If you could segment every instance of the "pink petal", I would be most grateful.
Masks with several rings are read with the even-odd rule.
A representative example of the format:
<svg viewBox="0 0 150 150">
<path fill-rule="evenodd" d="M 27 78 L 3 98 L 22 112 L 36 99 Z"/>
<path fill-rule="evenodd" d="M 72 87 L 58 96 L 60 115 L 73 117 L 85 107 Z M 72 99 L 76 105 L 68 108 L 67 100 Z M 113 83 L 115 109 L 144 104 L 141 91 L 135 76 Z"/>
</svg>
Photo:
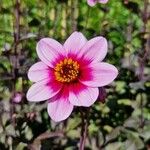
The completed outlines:
<svg viewBox="0 0 150 150">
<path fill-rule="evenodd" d="M 98 88 L 96 88 L 88 87 L 80 83 L 75 83 L 77 84 L 73 84 L 70 88 L 69 97 L 70 104 L 71 103 L 76 106 L 83 106 L 88 107 L 92 105 L 97 99 L 99 92 Z"/>
<path fill-rule="evenodd" d="M 84 84 L 88 86 L 95 87 L 101 87 L 109 84 L 117 77 L 118 73 L 118 71 L 116 67 L 110 64 L 106 63 L 95 63 L 97 64 L 92 64 L 82 70 L 80 78 L 80 82 L 82 82 Z"/>
<path fill-rule="evenodd" d="M 87 0 L 88 4 L 88 5 L 93 6 L 97 3 L 97 2 L 102 3 L 104 4 L 108 2 L 108 0 Z"/>
<path fill-rule="evenodd" d="M 64 44 L 64 47 L 68 54 L 77 54 L 82 47 L 84 46 L 87 41 L 83 34 L 79 32 L 73 32 L 70 36 L 66 41 Z"/>
<path fill-rule="evenodd" d="M 97 0 L 87 0 L 88 4 L 88 5 L 93 6 L 97 3 Z"/>
<path fill-rule="evenodd" d="M 53 98 L 53 101 L 50 101 L 48 104 L 48 113 L 52 120 L 55 120 L 53 121 L 58 122 L 64 120 L 69 117 L 71 113 L 73 110 L 73 105 L 69 102 L 68 97 L 69 97 L 68 94 L 68 88 L 66 88 L 64 89 Z"/>
<path fill-rule="evenodd" d="M 43 101 L 48 99 L 56 95 L 61 89 L 62 85 L 58 83 L 55 81 L 50 82 L 50 81 L 46 79 L 41 81 L 40 81 L 32 85 L 29 89 L 27 93 L 27 97 L 28 101 L 36 102 L 37 101 Z"/>
<path fill-rule="evenodd" d="M 28 77 L 31 81 L 36 82 L 37 82 L 44 79 L 51 78 L 52 78 L 52 69 L 48 66 L 42 62 L 38 62 L 33 65 L 31 67 L 28 72 Z"/>
<path fill-rule="evenodd" d="M 108 0 L 98 0 L 99 3 L 103 3 L 104 4 L 108 2 Z"/>
<path fill-rule="evenodd" d="M 80 58 L 85 59 L 89 61 L 89 62 L 93 62 L 102 61 L 105 57 L 107 53 L 107 40 L 105 38 L 100 36 L 101 37 L 96 37 L 88 41 L 84 47 L 82 49 L 78 55 L 78 57 L 82 57 Z"/>
<path fill-rule="evenodd" d="M 49 66 L 53 68 L 57 60 L 62 59 L 64 58 L 65 52 L 62 45 L 58 42 L 56 40 L 49 38 L 44 38 L 40 40 L 37 44 L 37 49 L 36 47 L 37 53 L 38 55 L 41 60 L 42 61 Z"/>
</svg>

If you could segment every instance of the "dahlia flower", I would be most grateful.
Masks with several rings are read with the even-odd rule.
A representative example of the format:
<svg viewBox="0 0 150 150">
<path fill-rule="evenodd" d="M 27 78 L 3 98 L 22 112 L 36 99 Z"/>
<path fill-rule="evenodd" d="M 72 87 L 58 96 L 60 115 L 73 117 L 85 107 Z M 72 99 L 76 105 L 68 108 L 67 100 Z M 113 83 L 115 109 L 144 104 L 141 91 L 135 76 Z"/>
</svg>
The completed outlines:
<svg viewBox="0 0 150 150">
<path fill-rule="evenodd" d="M 49 38 L 44 38 L 40 40 L 37 44 L 36 50 L 40 61 L 36 63 L 30 68 L 28 73 L 28 77 L 31 81 L 36 82 L 30 88 L 27 93 L 27 99 L 32 102 L 38 102 L 48 100 L 48 108 L 47 106 L 48 113 L 52 120 L 56 122 L 61 121 L 65 119 L 70 115 L 73 110 L 73 106 L 81 106 L 88 107 L 92 105 L 97 99 L 99 94 L 99 90 L 98 88 L 109 84 L 117 77 L 118 71 L 115 66 L 109 64 L 102 61 L 106 55 L 107 51 L 107 42 L 105 38 L 100 36 L 94 38 L 88 41 L 81 32 L 73 32 L 63 45 L 53 39 Z"/>
<path fill-rule="evenodd" d="M 97 3 L 104 3 L 104 4 L 108 2 L 108 0 L 87 0 L 88 5 L 93 6 Z"/>
</svg>

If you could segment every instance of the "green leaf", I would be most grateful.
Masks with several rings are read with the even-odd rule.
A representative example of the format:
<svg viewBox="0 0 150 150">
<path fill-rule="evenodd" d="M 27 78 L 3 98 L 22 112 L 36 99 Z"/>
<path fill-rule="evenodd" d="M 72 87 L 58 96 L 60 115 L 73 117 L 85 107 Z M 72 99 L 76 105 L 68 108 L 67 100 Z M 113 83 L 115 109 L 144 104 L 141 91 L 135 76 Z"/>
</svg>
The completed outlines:
<svg viewBox="0 0 150 150">
<path fill-rule="evenodd" d="M 27 145 L 27 144 L 21 142 L 17 145 L 16 150 L 24 150 L 25 147 L 26 149 Z"/>
<path fill-rule="evenodd" d="M 108 144 L 105 149 L 106 150 L 126 150 L 124 149 L 123 148 L 123 143 L 119 142 L 113 142 L 115 143 Z"/>
</svg>

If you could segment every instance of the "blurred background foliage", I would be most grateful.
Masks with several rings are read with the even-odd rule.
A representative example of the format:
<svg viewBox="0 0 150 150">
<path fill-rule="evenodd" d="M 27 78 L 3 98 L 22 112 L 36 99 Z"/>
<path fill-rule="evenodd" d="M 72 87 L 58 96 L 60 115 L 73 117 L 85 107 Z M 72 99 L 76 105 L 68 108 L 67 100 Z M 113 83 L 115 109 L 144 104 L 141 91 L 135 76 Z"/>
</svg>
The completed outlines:
<svg viewBox="0 0 150 150">
<path fill-rule="evenodd" d="M 68 36 L 75 30 L 82 32 L 88 39 L 98 35 L 106 36 L 109 46 L 108 54 L 106 58 L 106 61 L 115 65 L 119 70 L 119 76 L 112 84 L 106 87 L 106 97 L 101 95 L 95 104 L 91 107 L 88 119 L 89 124 L 88 129 L 88 135 L 85 149 L 90 150 L 150 150 L 150 56 L 150 0 L 111 0 L 105 5 L 99 4 L 92 8 L 88 6 L 86 0 L 19 0 L 0 0 L 0 150 L 25 150 L 29 149 L 34 150 L 76 150 L 79 146 L 81 127 L 81 117 L 79 112 L 79 108 L 75 108 L 70 118 L 63 122 L 56 124 L 48 116 L 46 108 L 46 102 L 38 103 L 31 103 L 27 102 L 25 95 L 29 87 L 32 83 L 28 81 L 26 74 L 30 66 L 38 60 L 35 49 L 37 41 L 43 37 L 51 37 L 63 43 Z"/>
</svg>

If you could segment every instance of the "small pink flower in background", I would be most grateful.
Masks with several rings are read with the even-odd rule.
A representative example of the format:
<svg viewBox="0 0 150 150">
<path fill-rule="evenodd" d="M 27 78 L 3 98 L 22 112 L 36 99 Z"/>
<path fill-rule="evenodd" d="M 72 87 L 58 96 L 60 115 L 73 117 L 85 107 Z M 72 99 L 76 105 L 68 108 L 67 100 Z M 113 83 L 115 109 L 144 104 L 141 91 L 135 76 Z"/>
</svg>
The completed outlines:
<svg viewBox="0 0 150 150">
<path fill-rule="evenodd" d="M 16 92 L 13 97 L 12 101 L 15 103 L 20 103 L 22 99 L 22 94 L 20 92 Z"/>
<path fill-rule="evenodd" d="M 108 2 L 108 0 L 87 0 L 88 4 L 88 5 L 93 6 L 97 3 L 103 3 L 104 4 Z"/>
<path fill-rule="evenodd" d="M 56 122 L 61 121 L 65 119 L 70 115 L 73 110 L 73 106 L 80 106 L 89 107 L 97 100 L 99 93 L 98 87 L 104 86 L 112 82 L 118 75 L 118 71 L 116 67 L 110 64 L 101 61 L 106 57 L 107 51 L 107 42 L 105 38 L 100 36 L 94 38 L 88 41 L 81 32 L 74 32 L 66 41 L 63 45 L 53 39 L 49 38 L 44 38 L 40 40 L 37 44 L 37 53 L 41 61 L 40 61 L 35 64 L 29 69 L 28 76 L 30 80 L 36 83 L 31 86 L 27 93 L 27 100 L 34 102 L 38 102 L 48 100 L 48 106 L 47 108 L 49 116 Z"/>
</svg>

